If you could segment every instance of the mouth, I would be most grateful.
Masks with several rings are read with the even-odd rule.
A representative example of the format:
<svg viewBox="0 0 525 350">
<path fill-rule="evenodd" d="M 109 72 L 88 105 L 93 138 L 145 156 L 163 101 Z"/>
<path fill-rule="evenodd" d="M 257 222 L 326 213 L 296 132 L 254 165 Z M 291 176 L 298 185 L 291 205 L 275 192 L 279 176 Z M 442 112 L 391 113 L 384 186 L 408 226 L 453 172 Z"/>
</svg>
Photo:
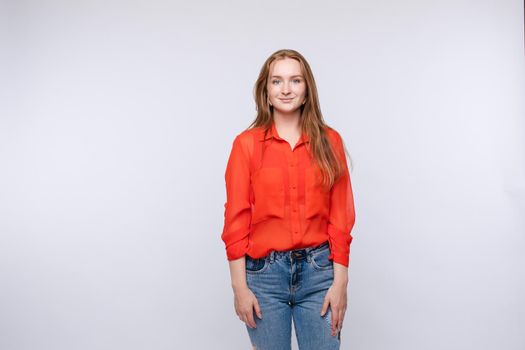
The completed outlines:
<svg viewBox="0 0 525 350">
<path fill-rule="evenodd" d="M 288 98 L 290 99 L 280 99 L 282 102 L 287 103 L 293 100 L 293 98 Z"/>
</svg>

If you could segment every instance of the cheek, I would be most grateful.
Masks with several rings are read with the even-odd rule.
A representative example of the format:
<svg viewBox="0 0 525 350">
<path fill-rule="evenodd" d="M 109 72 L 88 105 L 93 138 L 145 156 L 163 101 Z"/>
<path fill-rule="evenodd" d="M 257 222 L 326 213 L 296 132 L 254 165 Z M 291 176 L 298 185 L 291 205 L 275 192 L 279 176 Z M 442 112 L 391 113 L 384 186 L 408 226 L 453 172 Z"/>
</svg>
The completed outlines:
<svg viewBox="0 0 525 350">
<path fill-rule="evenodd" d="M 296 94 L 299 96 L 305 96 L 306 92 L 306 88 L 303 86 L 301 86 L 296 88 Z"/>
<path fill-rule="evenodd" d="M 275 96 L 277 95 L 279 91 L 274 87 L 269 87 L 267 88 L 268 94 L 270 97 Z"/>
</svg>

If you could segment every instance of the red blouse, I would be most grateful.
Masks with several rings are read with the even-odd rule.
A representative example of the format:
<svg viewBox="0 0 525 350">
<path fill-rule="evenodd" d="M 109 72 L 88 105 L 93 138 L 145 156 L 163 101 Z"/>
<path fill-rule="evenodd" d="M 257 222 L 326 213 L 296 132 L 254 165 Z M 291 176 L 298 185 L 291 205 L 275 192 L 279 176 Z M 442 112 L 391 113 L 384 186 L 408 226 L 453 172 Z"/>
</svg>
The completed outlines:
<svg viewBox="0 0 525 350">
<path fill-rule="evenodd" d="M 225 244 L 227 260 L 235 260 L 242 257 L 246 254 L 253 258 L 265 257 L 272 250 L 288 250 L 315 246 L 329 240 L 330 252 L 329 259 L 345 266 L 349 266 L 349 254 L 352 237 L 351 232 L 355 219 L 354 201 L 351 182 L 340 134 L 333 129 L 327 128 L 327 135 L 339 158 L 345 163 L 346 173 L 338 179 L 330 191 L 323 191 L 320 185 L 314 183 L 315 178 L 321 175 L 321 171 L 310 162 L 306 145 L 310 141 L 304 132 L 293 150 L 290 144 L 279 136 L 274 122 L 269 132 L 264 143 L 264 128 L 258 127 L 243 131 L 235 137 L 225 172 L 226 196 L 223 231 L 221 237 Z M 267 145 L 263 155 L 263 144 Z"/>
</svg>

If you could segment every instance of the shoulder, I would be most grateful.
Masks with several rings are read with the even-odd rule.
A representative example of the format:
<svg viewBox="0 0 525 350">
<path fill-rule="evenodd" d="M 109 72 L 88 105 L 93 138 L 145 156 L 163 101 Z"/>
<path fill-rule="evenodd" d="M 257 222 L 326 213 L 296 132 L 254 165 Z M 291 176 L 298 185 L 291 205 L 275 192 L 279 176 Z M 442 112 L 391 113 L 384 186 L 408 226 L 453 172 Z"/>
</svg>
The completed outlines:
<svg viewBox="0 0 525 350">
<path fill-rule="evenodd" d="M 260 131 L 256 128 L 251 128 L 253 129 L 246 129 L 242 131 L 235 136 L 234 143 L 237 143 L 245 147 L 247 147 L 254 142 L 254 138 L 256 138 Z"/>
<path fill-rule="evenodd" d="M 336 145 L 342 143 L 342 138 L 339 132 L 335 129 L 329 126 L 326 126 L 325 128 L 325 132 L 327 136 L 332 143 Z"/>
<path fill-rule="evenodd" d="M 246 129 L 235 135 L 233 140 L 232 149 L 236 151 L 240 151 L 246 155 L 250 155 L 252 153 L 254 141 L 258 134 L 258 130 L 252 129 Z"/>
</svg>

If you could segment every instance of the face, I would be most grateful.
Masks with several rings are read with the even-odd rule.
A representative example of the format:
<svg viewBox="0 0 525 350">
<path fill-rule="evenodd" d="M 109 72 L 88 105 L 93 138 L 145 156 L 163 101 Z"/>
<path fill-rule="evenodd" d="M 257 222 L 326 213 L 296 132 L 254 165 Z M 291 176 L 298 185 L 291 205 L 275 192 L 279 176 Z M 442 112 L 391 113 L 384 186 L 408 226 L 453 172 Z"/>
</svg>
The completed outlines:
<svg viewBox="0 0 525 350">
<path fill-rule="evenodd" d="M 285 58 L 274 61 L 270 66 L 270 70 L 267 88 L 270 102 L 273 106 L 274 110 L 283 113 L 296 112 L 306 100 L 306 84 L 301 71 L 301 66 L 297 60 L 289 58 Z"/>
</svg>

